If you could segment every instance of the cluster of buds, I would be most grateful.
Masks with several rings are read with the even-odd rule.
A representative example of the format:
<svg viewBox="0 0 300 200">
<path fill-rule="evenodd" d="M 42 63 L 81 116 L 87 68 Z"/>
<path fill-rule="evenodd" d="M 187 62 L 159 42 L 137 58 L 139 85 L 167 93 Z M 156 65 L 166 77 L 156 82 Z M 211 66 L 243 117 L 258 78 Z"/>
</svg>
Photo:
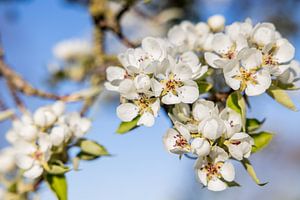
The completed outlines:
<svg viewBox="0 0 300 200">
<path fill-rule="evenodd" d="M 259 23 L 254 26 L 250 19 L 226 26 L 224 16 L 216 15 L 209 18 L 207 22 L 200 22 L 196 24 L 186 21 L 172 27 L 165 38 L 147 37 L 143 39 L 140 47 L 127 49 L 126 53 L 121 53 L 118 57 L 122 66 L 111 66 L 107 68 L 107 81 L 105 85 L 108 90 L 118 92 L 122 103 L 117 107 L 117 115 L 122 121 L 117 132 L 124 133 L 139 125 L 149 126 L 153 125 L 161 107 L 166 111 L 173 123 L 174 127 L 168 130 L 163 140 L 166 147 L 169 152 L 190 157 L 193 153 L 197 159 L 195 168 L 198 179 L 211 190 L 218 191 L 223 190 L 229 186 L 236 185 L 234 168 L 229 159 L 237 160 L 242 163 L 257 184 L 262 185 L 256 175 L 248 159 L 251 153 L 259 150 L 266 146 L 272 138 L 272 134 L 265 132 L 253 133 L 262 124 L 258 119 L 246 119 L 246 108 L 247 96 L 256 96 L 266 92 L 275 100 L 292 110 L 296 109 L 284 90 L 296 90 L 295 84 L 298 79 L 300 68 L 298 62 L 294 60 L 295 48 L 287 39 L 283 38 L 271 23 Z M 265 141 L 261 143 L 256 141 Z"/>
</svg>

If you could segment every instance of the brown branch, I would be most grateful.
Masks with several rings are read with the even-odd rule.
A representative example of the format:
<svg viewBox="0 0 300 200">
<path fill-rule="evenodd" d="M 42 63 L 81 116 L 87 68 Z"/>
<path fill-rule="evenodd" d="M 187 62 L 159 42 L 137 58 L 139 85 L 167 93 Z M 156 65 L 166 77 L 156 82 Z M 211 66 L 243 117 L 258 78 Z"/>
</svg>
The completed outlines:
<svg viewBox="0 0 300 200">
<path fill-rule="evenodd" d="M 6 82 L 11 94 L 13 99 L 19 110 L 23 113 L 27 112 L 26 111 L 26 109 L 25 105 L 17 93 L 17 92 L 15 88 L 11 83 L 12 82 L 8 81 Z"/>
</svg>

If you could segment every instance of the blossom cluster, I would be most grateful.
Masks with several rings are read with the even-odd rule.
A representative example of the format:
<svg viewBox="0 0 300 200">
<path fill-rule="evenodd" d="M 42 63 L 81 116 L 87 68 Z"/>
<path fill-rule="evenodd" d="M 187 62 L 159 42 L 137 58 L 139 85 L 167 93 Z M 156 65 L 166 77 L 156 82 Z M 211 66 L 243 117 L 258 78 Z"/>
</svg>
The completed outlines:
<svg viewBox="0 0 300 200">
<path fill-rule="evenodd" d="M 77 139 L 82 137 L 90 129 L 91 123 L 87 118 L 81 117 L 77 112 L 64 114 L 65 106 L 60 100 L 52 105 L 41 107 L 32 114 L 30 113 L 24 114 L 21 118 L 14 121 L 11 129 L 7 132 L 6 137 L 11 146 L 1 152 L 0 156 L 1 166 L 0 172 L 5 173 L 14 170 L 16 166 L 24 171 L 23 176 L 30 179 L 35 179 L 41 176 L 45 170 L 50 170 L 51 166 L 49 166 L 52 156 L 65 151 L 65 147 Z"/>
<path fill-rule="evenodd" d="M 250 19 L 246 19 L 245 22 L 235 22 L 227 26 L 224 26 L 225 19 L 221 16 L 212 16 L 207 23 L 201 22 L 195 25 L 189 22 L 183 22 L 179 25 L 174 26 L 168 33 L 168 39 L 183 51 L 191 50 L 200 51 L 204 54 L 205 62 L 211 67 L 215 69 L 222 69 L 225 80 L 228 86 L 235 90 L 245 91 L 248 96 L 253 96 L 262 94 L 270 87 L 272 80 L 278 79 L 284 83 L 293 83 L 296 69 L 299 73 L 299 63 L 294 61 L 295 49 L 291 43 L 287 39 L 283 38 L 272 23 L 259 23 L 254 26 Z"/>
<path fill-rule="evenodd" d="M 247 19 L 243 22 L 235 22 L 226 26 L 224 16 L 216 15 L 211 17 L 205 22 L 194 24 L 188 21 L 184 21 L 172 27 L 168 32 L 167 37 L 147 37 L 143 39 L 140 46 L 136 48 L 130 48 L 117 56 L 122 66 L 111 66 L 107 68 L 107 81 L 105 85 L 108 90 L 118 92 L 120 96 L 120 104 L 117 108 L 116 114 L 122 121 L 120 127 L 128 131 L 136 126 L 144 125 L 149 126 L 153 125 L 161 107 L 166 111 L 173 123 L 174 127 L 169 129 L 163 139 L 164 144 L 169 152 L 188 156 L 193 154 L 197 158 L 195 169 L 199 181 L 210 190 L 221 191 L 234 184 L 235 170 L 229 159 L 239 160 L 247 169 L 247 160 L 254 148 L 261 148 L 255 145 L 255 140 L 246 128 L 246 104 L 247 96 L 256 96 L 266 92 L 273 98 L 283 105 L 291 109 L 295 108 L 286 94 L 283 99 L 281 95 L 288 88 L 295 89 L 294 84 L 298 80 L 300 70 L 299 63 L 294 60 L 295 49 L 289 41 L 281 36 L 272 23 L 263 23 L 253 24 L 251 20 Z M 272 134 L 255 133 L 255 138 L 264 137 L 265 145 L 272 139 Z M 282 89 L 281 94 L 272 94 L 272 88 Z M 255 174 L 249 174 L 260 184 Z M 260 127 L 260 122 L 255 118 L 254 122 Z M 225 96 L 218 99 L 218 94 L 225 94 Z"/>
<path fill-rule="evenodd" d="M 174 122 L 174 128 L 169 129 L 163 139 L 165 147 L 169 152 L 180 155 L 192 153 L 197 157 L 195 168 L 198 179 L 210 190 L 217 191 L 223 190 L 227 188 L 227 183 L 234 181 L 235 174 L 234 167 L 228 159 L 233 158 L 237 160 L 241 160 L 250 156 L 253 143 L 253 140 L 250 135 L 242 131 L 242 122 L 241 115 L 226 106 L 220 113 L 217 106 L 211 101 L 201 99 L 192 104 L 192 110 L 188 104 L 179 104 L 174 107 L 173 115 L 171 117 Z"/>
<path fill-rule="evenodd" d="M 246 95 L 251 96 L 262 94 L 271 86 L 272 80 L 278 80 L 285 84 L 294 82 L 299 72 L 299 63 L 294 60 L 295 49 L 287 39 L 282 38 L 272 23 L 259 23 L 254 26 L 249 18 L 244 22 L 238 22 L 225 26 L 225 19 L 221 16 L 217 15 L 208 19 L 207 23 L 201 22 L 196 24 L 186 21 L 169 29 L 167 38 L 158 38 L 148 37 L 143 39 L 140 47 L 134 49 L 130 48 L 126 52 L 119 54 L 118 58 L 123 67 L 111 66 L 107 69 L 107 81 L 105 85 L 108 90 L 120 92 L 122 104 L 117 108 L 117 115 L 122 121 L 129 122 L 139 116 L 138 125 L 152 126 L 160 108 L 160 104 L 167 105 L 174 105 L 180 103 L 194 103 L 199 97 L 199 92 L 197 82 L 208 70 L 208 65 L 214 70 L 221 70 L 226 84 L 234 90 L 245 91 Z"/>
</svg>

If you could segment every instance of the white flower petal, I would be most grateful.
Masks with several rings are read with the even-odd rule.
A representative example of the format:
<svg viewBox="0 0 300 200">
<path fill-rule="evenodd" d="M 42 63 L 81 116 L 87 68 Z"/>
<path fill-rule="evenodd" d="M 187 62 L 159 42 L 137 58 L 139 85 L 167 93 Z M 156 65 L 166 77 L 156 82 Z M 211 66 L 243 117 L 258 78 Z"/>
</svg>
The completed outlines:
<svg viewBox="0 0 300 200">
<path fill-rule="evenodd" d="M 119 80 L 125 79 L 124 78 L 126 74 L 126 72 L 123 68 L 115 66 L 111 66 L 107 68 L 106 71 L 107 76 L 106 77 L 108 81 Z"/>
<path fill-rule="evenodd" d="M 34 159 L 31 157 L 27 155 L 23 154 L 17 154 L 16 157 L 16 163 L 19 168 L 26 170 L 32 167 L 33 163 L 34 163 Z"/>
<path fill-rule="evenodd" d="M 144 125 L 148 127 L 150 127 L 154 125 L 155 120 L 154 116 L 150 113 L 149 112 L 145 112 L 141 117 L 138 122 L 137 125 Z"/>
<path fill-rule="evenodd" d="M 137 106 L 131 103 L 124 103 L 117 107 L 117 115 L 122 121 L 127 122 L 131 121 L 138 115 L 139 109 Z"/>
<path fill-rule="evenodd" d="M 247 84 L 247 87 L 245 91 L 248 96 L 254 96 L 259 95 L 263 93 L 270 87 L 271 83 L 271 77 L 268 71 L 264 70 L 260 71 L 261 72 L 256 73 L 256 76 L 257 84 Z"/>
<path fill-rule="evenodd" d="M 33 166 L 33 167 L 26 171 L 25 171 L 23 175 L 25 175 L 23 176 L 30 179 L 34 179 L 42 175 L 43 171 L 43 169 L 40 165 L 36 164 L 34 165 Z"/>
<path fill-rule="evenodd" d="M 177 104 L 181 102 L 181 99 L 177 96 L 172 93 L 173 92 L 169 92 L 164 96 L 162 98 L 162 103 L 168 105 Z"/>
<path fill-rule="evenodd" d="M 224 54 L 228 52 L 231 48 L 233 45 L 233 43 L 229 36 L 222 33 L 216 33 L 212 42 L 212 44 L 213 50 L 219 54 Z"/>
<path fill-rule="evenodd" d="M 192 103 L 196 101 L 199 97 L 199 91 L 198 87 L 192 86 L 183 86 L 177 89 L 178 95 L 180 99 L 181 102 L 186 103 Z"/>
<path fill-rule="evenodd" d="M 276 50 L 274 54 L 274 58 L 280 63 L 284 63 L 289 61 L 293 59 L 295 54 L 295 50 L 294 46 L 285 39 L 281 39 L 277 41 L 277 43 L 278 49 Z"/>
<path fill-rule="evenodd" d="M 231 182 L 234 180 L 235 176 L 235 172 L 233 164 L 229 162 L 225 162 L 222 167 L 221 166 L 220 172 L 222 176 L 226 181 Z"/>
<path fill-rule="evenodd" d="M 221 56 L 220 58 L 217 54 L 209 52 L 205 52 L 204 56 L 206 61 L 208 65 L 214 68 L 220 68 L 219 66 L 215 65 L 215 61 L 221 58 Z"/>
<path fill-rule="evenodd" d="M 196 154 L 201 157 L 201 156 L 205 156 L 209 154 L 210 150 L 210 143 L 205 139 L 201 138 L 197 138 L 193 140 L 191 144 L 192 153 Z"/>
<path fill-rule="evenodd" d="M 208 184 L 207 186 L 209 190 L 214 191 L 222 191 L 226 189 L 227 188 L 227 184 L 222 181 L 221 180 L 217 178 L 215 178 L 211 179 L 209 182 L 208 180 Z"/>
</svg>

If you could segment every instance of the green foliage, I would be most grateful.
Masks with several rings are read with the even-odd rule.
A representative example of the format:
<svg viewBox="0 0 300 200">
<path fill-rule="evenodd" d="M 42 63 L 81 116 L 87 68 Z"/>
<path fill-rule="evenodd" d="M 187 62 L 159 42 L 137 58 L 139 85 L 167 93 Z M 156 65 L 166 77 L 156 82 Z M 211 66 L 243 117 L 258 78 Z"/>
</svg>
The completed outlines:
<svg viewBox="0 0 300 200">
<path fill-rule="evenodd" d="M 53 163 L 49 164 L 47 168 L 46 169 L 47 173 L 54 175 L 61 175 L 66 173 L 71 170 L 70 169 L 69 167 L 64 165 L 65 164 L 58 162 Z"/>
<path fill-rule="evenodd" d="M 247 118 L 246 121 L 246 132 L 249 133 L 253 132 L 260 128 L 262 124 L 263 124 L 265 120 L 260 121 L 254 118 Z"/>
<path fill-rule="evenodd" d="M 102 156 L 108 156 L 109 154 L 105 147 L 104 146 L 99 144 L 95 141 L 90 140 L 86 139 L 81 139 L 77 142 L 76 146 L 80 147 L 81 151 L 81 156 L 86 155 L 97 157 Z"/>
<path fill-rule="evenodd" d="M 133 129 L 137 127 L 137 123 L 140 118 L 140 116 L 137 116 L 136 118 L 129 122 L 122 122 L 119 126 L 116 132 L 119 134 L 123 134 L 128 132 Z"/>
<path fill-rule="evenodd" d="M 199 90 L 200 94 L 205 93 L 206 93 L 212 89 L 213 85 L 210 83 L 203 81 L 197 81 L 197 83 Z"/>
<path fill-rule="evenodd" d="M 273 137 L 273 134 L 266 132 L 261 132 L 257 133 L 250 136 L 254 139 L 254 145 L 252 147 L 252 151 L 250 152 L 254 153 L 259 151 L 266 147 L 269 144 Z"/>
<path fill-rule="evenodd" d="M 227 106 L 235 111 L 240 114 L 242 118 L 243 128 L 244 132 L 246 130 L 245 126 L 246 122 L 246 105 L 245 101 L 243 97 L 239 91 L 235 91 L 228 96 L 226 104 Z"/>
<path fill-rule="evenodd" d="M 267 91 L 268 95 L 270 96 L 279 103 L 284 106 L 290 109 L 291 110 L 296 111 L 297 109 L 287 93 L 283 90 L 276 86 L 272 85 Z"/>
<path fill-rule="evenodd" d="M 291 83 L 283 83 L 277 80 L 275 81 L 277 82 L 272 83 L 275 85 L 279 88 L 285 90 L 299 90 L 300 88 L 298 88 L 295 84 Z"/>
<path fill-rule="evenodd" d="M 66 179 L 64 175 L 57 175 L 45 174 L 44 178 L 50 188 L 55 194 L 58 200 L 66 200 L 68 199 L 67 188 L 67 183 Z"/>
<path fill-rule="evenodd" d="M 262 186 L 266 185 L 267 183 L 268 182 L 264 183 L 261 183 L 258 177 L 257 176 L 255 171 L 253 167 L 248 159 L 244 158 L 241 162 L 246 170 L 247 170 L 248 173 L 255 182 L 257 185 Z"/>
</svg>

